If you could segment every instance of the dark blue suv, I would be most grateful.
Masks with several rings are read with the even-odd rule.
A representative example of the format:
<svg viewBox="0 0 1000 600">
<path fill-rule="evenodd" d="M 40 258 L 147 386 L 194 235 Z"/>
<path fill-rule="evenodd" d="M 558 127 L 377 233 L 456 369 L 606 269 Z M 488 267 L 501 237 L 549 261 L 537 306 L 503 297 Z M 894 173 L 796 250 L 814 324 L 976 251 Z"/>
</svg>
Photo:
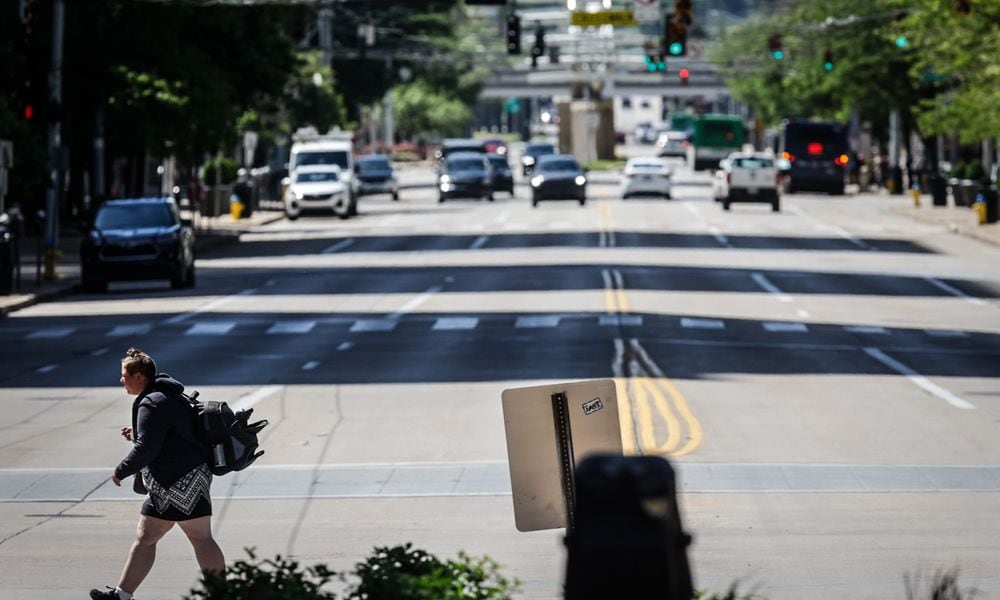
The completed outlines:
<svg viewBox="0 0 1000 600">
<path fill-rule="evenodd" d="M 132 280 L 169 279 L 172 288 L 193 287 L 195 282 L 195 234 L 190 221 L 181 218 L 175 202 L 170 198 L 111 199 L 103 203 L 90 221 L 82 226 L 84 235 L 80 250 L 82 285 L 86 291 L 104 291 L 111 280 Z"/>
</svg>

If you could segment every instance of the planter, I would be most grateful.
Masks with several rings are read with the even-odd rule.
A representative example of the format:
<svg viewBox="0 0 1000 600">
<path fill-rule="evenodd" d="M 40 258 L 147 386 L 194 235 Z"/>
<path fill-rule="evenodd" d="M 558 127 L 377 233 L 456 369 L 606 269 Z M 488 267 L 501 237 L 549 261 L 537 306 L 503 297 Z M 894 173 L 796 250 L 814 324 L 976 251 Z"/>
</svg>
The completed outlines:
<svg viewBox="0 0 1000 600">
<path fill-rule="evenodd" d="M 229 204 L 229 199 L 233 192 L 233 186 L 231 185 L 210 186 L 206 186 L 202 201 L 199 210 L 202 217 L 213 217 L 225 214 L 229 214 L 230 209 Z"/>
<path fill-rule="evenodd" d="M 977 193 L 981 190 L 981 185 L 977 182 L 970 180 L 952 180 L 952 192 L 956 206 L 961 207 L 970 207 L 975 201 Z"/>
</svg>

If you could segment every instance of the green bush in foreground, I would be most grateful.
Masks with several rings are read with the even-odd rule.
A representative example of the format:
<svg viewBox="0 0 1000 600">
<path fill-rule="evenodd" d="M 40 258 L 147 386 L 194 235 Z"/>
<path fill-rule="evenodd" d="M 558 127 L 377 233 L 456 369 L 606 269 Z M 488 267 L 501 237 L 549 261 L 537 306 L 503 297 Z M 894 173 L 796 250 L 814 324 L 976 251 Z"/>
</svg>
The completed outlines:
<svg viewBox="0 0 1000 600">
<path fill-rule="evenodd" d="M 519 581 L 501 576 L 499 565 L 489 557 L 475 558 L 460 551 L 457 560 L 442 560 L 407 543 L 401 546 L 375 548 L 371 556 L 356 565 L 353 572 L 337 574 L 321 564 L 303 568 L 295 561 L 278 556 L 273 559 L 258 559 L 251 548 L 246 550 L 251 560 L 238 560 L 221 575 L 206 574 L 202 577 L 199 588 L 193 590 L 186 600 L 334 600 L 337 596 L 331 592 L 324 592 L 322 588 L 336 579 L 348 584 L 344 599 L 413 600 L 499 600 L 507 598 L 519 588 Z"/>
</svg>

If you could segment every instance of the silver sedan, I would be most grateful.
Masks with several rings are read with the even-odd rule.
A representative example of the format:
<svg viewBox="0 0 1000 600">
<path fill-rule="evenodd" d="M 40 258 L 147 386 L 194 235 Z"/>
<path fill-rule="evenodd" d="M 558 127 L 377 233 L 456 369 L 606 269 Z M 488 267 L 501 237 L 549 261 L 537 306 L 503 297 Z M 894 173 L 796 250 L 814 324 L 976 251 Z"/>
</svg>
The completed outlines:
<svg viewBox="0 0 1000 600">
<path fill-rule="evenodd" d="M 662 196 L 668 199 L 671 198 L 671 168 L 664 160 L 657 158 L 633 158 L 627 162 L 622 176 L 621 191 L 622 198 L 643 194 Z"/>
</svg>

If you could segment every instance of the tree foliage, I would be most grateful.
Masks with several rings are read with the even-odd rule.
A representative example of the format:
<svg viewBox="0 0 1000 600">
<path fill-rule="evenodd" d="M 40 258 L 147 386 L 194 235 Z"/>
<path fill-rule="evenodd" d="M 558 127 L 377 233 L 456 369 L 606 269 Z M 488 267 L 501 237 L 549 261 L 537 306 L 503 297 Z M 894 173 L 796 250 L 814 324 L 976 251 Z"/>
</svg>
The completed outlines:
<svg viewBox="0 0 1000 600">
<path fill-rule="evenodd" d="M 974 3 L 973 15 L 958 16 L 951 13 L 951 3 L 938 0 L 829 0 L 823 3 L 797 2 L 771 14 L 758 16 L 727 32 L 711 55 L 737 98 L 753 106 L 764 123 L 773 125 L 790 116 L 846 119 L 852 109 L 874 124 L 876 133 L 884 128 L 890 110 L 899 109 L 906 127 L 924 134 L 957 132 L 967 141 L 1000 136 L 1000 117 L 989 107 L 996 107 L 1000 90 L 1000 27 L 1000 3 Z M 780 34 L 785 58 L 776 61 L 768 52 L 768 39 Z M 832 70 L 823 68 L 826 56 L 832 57 Z"/>
</svg>

